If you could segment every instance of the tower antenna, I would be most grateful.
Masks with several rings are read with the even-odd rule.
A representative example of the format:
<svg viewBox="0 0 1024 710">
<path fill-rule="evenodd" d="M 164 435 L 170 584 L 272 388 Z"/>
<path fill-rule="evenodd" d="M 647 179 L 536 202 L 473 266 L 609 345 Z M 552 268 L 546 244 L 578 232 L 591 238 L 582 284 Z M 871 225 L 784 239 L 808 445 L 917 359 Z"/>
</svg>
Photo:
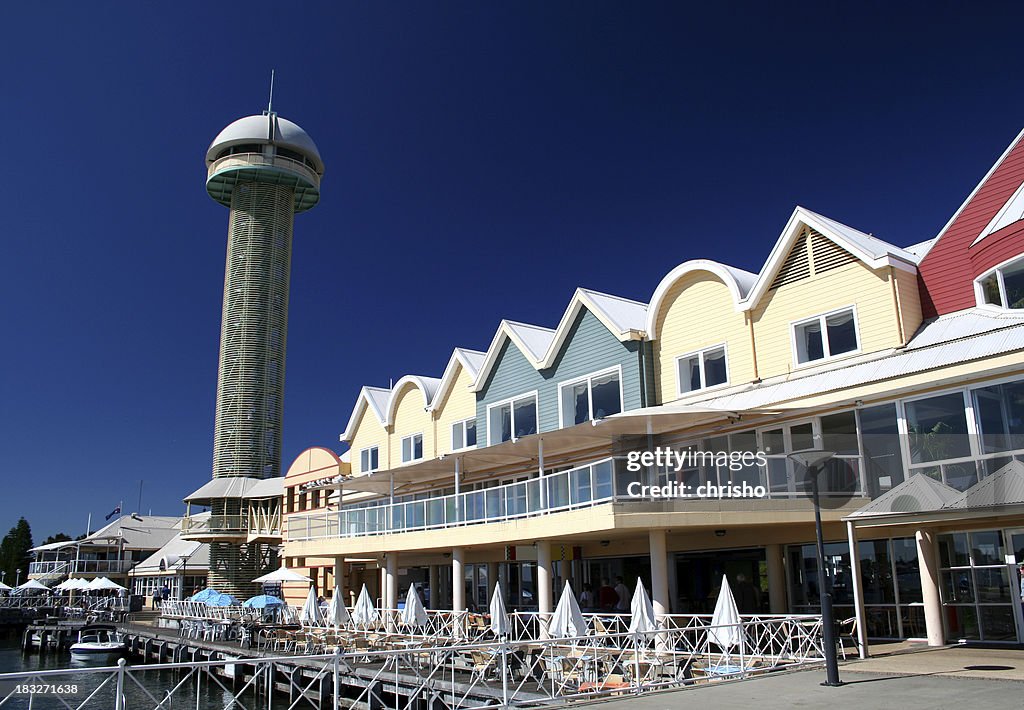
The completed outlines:
<svg viewBox="0 0 1024 710">
<path fill-rule="evenodd" d="M 270 89 L 268 105 L 267 114 L 273 114 L 272 108 L 273 94 L 274 85 L 275 71 L 276 70 L 272 69 L 271 74 Z"/>
</svg>

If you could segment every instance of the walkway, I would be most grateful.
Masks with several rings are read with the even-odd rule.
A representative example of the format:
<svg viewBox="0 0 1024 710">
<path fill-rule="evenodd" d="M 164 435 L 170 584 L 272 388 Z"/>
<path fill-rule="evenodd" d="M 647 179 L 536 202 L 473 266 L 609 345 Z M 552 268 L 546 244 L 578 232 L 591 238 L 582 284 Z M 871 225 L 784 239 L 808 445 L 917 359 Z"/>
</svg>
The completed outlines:
<svg viewBox="0 0 1024 710">
<path fill-rule="evenodd" d="M 691 689 L 609 701 L 610 710 L 675 710 L 681 705 L 703 705 L 720 709 L 751 710 L 788 710 L 792 707 L 837 710 L 863 710 L 867 708 L 897 707 L 901 710 L 923 710 L 977 708 L 1016 708 L 1024 706 L 1024 651 L 1012 649 L 982 649 L 962 647 L 946 647 L 900 652 L 881 657 L 841 663 L 840 672 L 844 685 L 838 688 L 823 687 L 824 668 L 760 677 L 746 681 L 698 686 Z"/>
</svg>

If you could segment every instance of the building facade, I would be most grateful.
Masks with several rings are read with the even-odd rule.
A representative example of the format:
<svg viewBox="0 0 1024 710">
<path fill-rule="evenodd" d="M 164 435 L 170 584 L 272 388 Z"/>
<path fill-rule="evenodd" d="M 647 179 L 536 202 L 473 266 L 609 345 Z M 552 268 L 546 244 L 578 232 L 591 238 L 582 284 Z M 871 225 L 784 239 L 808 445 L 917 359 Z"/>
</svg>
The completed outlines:
<svg viewBox="0 0 1024 710">
<path fill-rule="evenodd" d="M 341 436 L 349 457 L 305 452 L 285 478 L 283 555 L 288 566 L 305 569 L 324 593 L 367 585 L 386 607 L 395 607 L 408 584 L 418 584 L 435 608 L 485 607 L 492 587 L 500 583 L 510 606 L 551 611 L 553 593 L 568 579 L 575 587 L 642 578 L 659 614 L 710 612 L 721 577 L 754 582 L 744 612 L 801 612 L 817 609 L 813 513 L 804 476 L 788 455 L 820 448 L 836 453 L 823 477 L 828 571 L 839 616 L 858 616 L 862 637 L 1024 641 L 1015 562 L 1024 561 L 1024 518 L 1013 512 L 1015 489 L 998 497 L 999 512 L 974 504 L 969 519 L 948 514 L 940 526 L 891 504 L 910 488 L 940 507 L 962 494 L 974 500 L 991 481 L 1013 481 L 1024 447 L 1024 147 L 1019 135 L 936 238 L 902 248 L 803 208 L 795 209 L 757 274 L 705 259 L 688 260 L 667 273 L 646 304 L 579 288 L 555 329 L 502 320 L 486 352 L 456 348 L 440 377 L 406 376 L 389 388 L 363 387 Z M 672 461 L 640 459 L 639 454 L 674 451 Z M 898 514 L 901 524 L 871 524 L 879 515 Z M 682 495 L 656 496 L 646 486 L 668 487 Z"/>
</svg>

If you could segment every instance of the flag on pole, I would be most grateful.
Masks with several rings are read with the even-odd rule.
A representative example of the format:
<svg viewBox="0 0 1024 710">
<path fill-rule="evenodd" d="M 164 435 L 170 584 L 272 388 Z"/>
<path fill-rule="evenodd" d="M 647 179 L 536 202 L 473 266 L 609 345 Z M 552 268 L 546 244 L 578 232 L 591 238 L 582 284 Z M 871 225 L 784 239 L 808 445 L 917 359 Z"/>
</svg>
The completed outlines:
<svg viewBox="0 0 1024 710">
<path fill-rule="evenodd" d="M 121 513 L 121 507 L 120 505 L 116 507 L 115 508 L 115 509 L 105 517 L 105 520 L 109 521 L 113 516 L 118 515 Z"/>
</svg>

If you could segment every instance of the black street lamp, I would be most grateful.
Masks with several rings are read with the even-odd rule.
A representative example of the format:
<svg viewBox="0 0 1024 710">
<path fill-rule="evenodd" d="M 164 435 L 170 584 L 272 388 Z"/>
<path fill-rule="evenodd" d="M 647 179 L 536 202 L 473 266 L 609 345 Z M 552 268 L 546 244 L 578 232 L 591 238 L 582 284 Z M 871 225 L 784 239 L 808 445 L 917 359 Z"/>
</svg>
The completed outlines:
<svg viewBox="0 0 1024 710">
<path fill-rule="evenodd" d="M 828 462 L 834 458 L 836 452 L 821 450 L 807 450 L 788 455 L 790 459 L 804 467 L 811 486 L 815 517 L 817 557 L 817 567 L 819 595 L 822 618 L 824 651 L 826 668 L 826 681 L 822 685 L 834 687 L 842 685 L 839 675 L 835 633 L 831 586 L 826 584 L 823 536 L 820 509 L 818 477 Z"/>
</svg>

